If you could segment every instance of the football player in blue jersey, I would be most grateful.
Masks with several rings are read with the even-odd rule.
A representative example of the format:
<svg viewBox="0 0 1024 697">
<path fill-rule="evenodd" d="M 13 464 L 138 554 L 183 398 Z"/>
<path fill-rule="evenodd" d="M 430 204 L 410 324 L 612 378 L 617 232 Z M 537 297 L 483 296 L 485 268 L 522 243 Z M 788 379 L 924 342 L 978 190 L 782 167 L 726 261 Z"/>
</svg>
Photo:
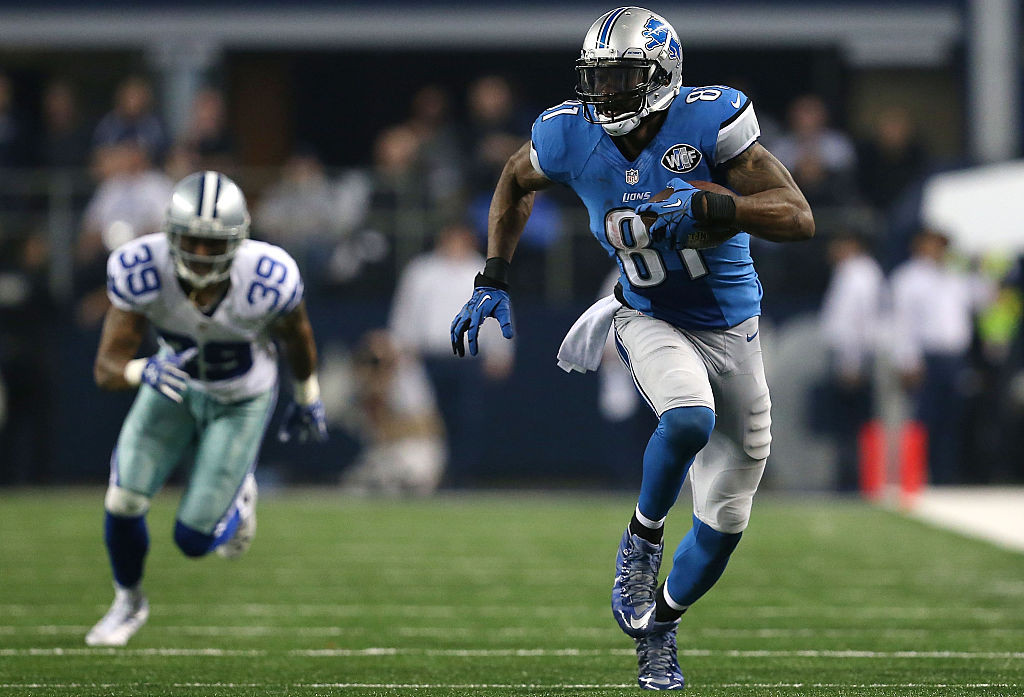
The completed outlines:
<svg viewBox="0 0 1024 697">
<path fill-rule="evenodd" d="M 303 283 L 294 260 L 280 247 L 249 239 L 249 215 L 242 190 L 224 174 L 209 171 L 192 174 L 175 185 L 167 211 L 164 231 L 133 239 L 112 252 L 107 263 L 109 301 L 95 364 L 97 386 L 110 390 L 138 389 L 111 458 L 109 485 L 105 497 L 105 539 L 114 579 L 115 597 L 109 610 L 85 637 L 89 646 L 123 646 L 145 624 L 150 609 L 141 584 L 149 542 L 145 517 L 151 500 L 192 444 L 196 454 L 176 516 L 173 539 L 185 556 L 200 558 L 213 551 L 226 558 L 237 558 L 249 548 L 256 530 L 256 458 L 276 401 L 278 374 L 276 339 L 281 343 L 294 381 L 293 394 L 278 435 L 281 440 L 323 440 L 328 435 L 316 372 L 316 346 L 303 299 Z M 134 357 L 149 327 L 160 337 L 161 349 L 151 357 Z"/>
<path fill-rule="evenodd" d="M 604 337 L 611 327 L 621 357 L 659 421 L 643 455 L 643 477 L 637 505 L 619 546 L 611 605 L 618 624 L 635 641 L 642 689 L 681 689 L 685 682 L 677 661 L 676 630 L 681 615 L 717 581 L 748 522 L 753 497 L 763 473 L 770 446 L 770 400 L 762 362 L 758 325 L 761 289 L 749 252 L 749 235 L 777 242 L 805 240 L 815 233 L 811 209 L 788 171 L 758 142 L 759 128 L 751 101 L 741 92 L 723 85 L 688 87 L 682 81 L 682 48 L 675 30 L 661 16 L 640 7 L 622 7 L 604 14 L 588 29 L 577 65 L 576 98 L 544 111 L 534 123 L 531 140 L 509 159 L 496 186 L 489 213 L 488 258 L 468 302 L 451 325 L 454 352 L 477 354 L 479 328 L 488 316 L 497 319 L 505 337 L 512 337 L 509 271 L 515 247 L 530 213 L 535 192 L 556 182 L 571 186 L 588 209 L 591 231 L 621 270 L 614 296 L 590 309 L 569 333 L 559 353 L 560 365 L 594 369 Z M 671 573 L 658 585 L 665 520 L 689 472 L 694 504 L 692 527 L 676 549 Z M 713 430 L 735 445 L 709 456 L 704 450 Z"/>
</svg>

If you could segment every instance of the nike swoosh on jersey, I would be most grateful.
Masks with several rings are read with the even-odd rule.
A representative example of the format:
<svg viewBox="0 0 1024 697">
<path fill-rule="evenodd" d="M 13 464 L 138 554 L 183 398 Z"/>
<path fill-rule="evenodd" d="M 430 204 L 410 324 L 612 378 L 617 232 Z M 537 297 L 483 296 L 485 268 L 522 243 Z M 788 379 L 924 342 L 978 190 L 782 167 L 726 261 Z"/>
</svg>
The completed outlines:
<svg viewBox="0 0 1024 697">
<path fill-rule="evenodd" d="M 738 94 L 734 101 L 730 102 L 731 106 L 738 109 L 741 103 L 741 98 Z"/>
<path fill-rule="evenodd" d="M 752 334 L 746 336 L 746 340 L 747 342 L 751 342 L 758 334 L 759 333 L 759 329 Z"/>
<path fill-rule="evenodd" d="M 481 307 L 484 302 L 491 298 L 489 294 L 484 296 L 478 304 L 477 309 Z"/>
<path fill-rule="evenodd" d="M 638 618 L 629 618 L 628 623 L 634 629 L 640 629 L 646 626 L 652 614 L 655 610 L 655 605 L 653 602 L 646 612 Z"/>
</svg>

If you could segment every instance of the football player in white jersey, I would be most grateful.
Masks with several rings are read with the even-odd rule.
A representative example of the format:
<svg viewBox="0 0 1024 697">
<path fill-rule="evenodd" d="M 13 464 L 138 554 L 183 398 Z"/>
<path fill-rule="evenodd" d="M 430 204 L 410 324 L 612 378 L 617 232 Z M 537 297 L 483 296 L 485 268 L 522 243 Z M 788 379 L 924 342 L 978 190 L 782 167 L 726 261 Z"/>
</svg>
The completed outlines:
<svg viewBox="0 0 1024 697">
<path fill-rule="evenodd" d="M 488 258 L 470 300 L 451 324 L 453 350 L 477 354 L 479 327 L 488 316 L 496 317 L 506 338 L 513 336 L 508 279 L 511 258 L 532 208 L 534 192 L 557 182 L 570 186 L 589 210 L 591 231 L 621 270 L 615 293 L 586 312 L 564 341 L 559 364 L 596 369 L 609 329 L 637 387 L 660 421 L 643 455 L 643 476 L 637 506 L 620 542 L 612 591 L 612 612 L 621 629 L 635 640 L 641 689 L 681 690 L 686 682 L 677 661 L 676 630 L 682 613 L 716 583 L 748 522 L 751 505 L 769 453 L 771 405 L 762 362 L 758 325 L 761 289 L 749 251 L 749 235 L 780 242 L 803 240 L 815 233 L 810 207 L 789 173 L 758 141 L 759 129 L 750 98 L 726 85 L 683 86 L 683 51 L 675 30 L 660 16 L 641 7 L 621 7 L 605 13 L 589 28 L 577 64 L 577 98 L 544 111 L 534 123 L 531 140 L 509 159 L 496 186 L 489 213 Z M 672 570 L 659 585 L 658 576 L 664 547 L 662 527 L 688 473 L 693 491 L 693 527 L 675 550 Z M 726 457 L 713 458 L 703 451 L 713 430 L 736 446 Z"/>
<path fill-rule="evenodd" d="M 253 473 L 262 438 L 275 406 L 278 381 L 276 339 L 282 346 L 295 383 L 278 438 L 325 440 L 327 431 L 317 378 L 315 342 L 303 300 L 303 283 L 294 260 L 281 248 L 249 239 L 249 215 L 242 190 L 222 173 L 207 171 L 189 175 L 174 187 L 163 231 L 132 240 L 112 252 L 107 263 L 110 307 L 106 315 L 94 369 L 97 386 L 109 390 L 139 389 L 112 454 L 109 485 L 105 497 L 105 539 L 114 576 L 115 598 L 110 609 L 85 637 L 89 646 L 123 646 L 147 620 L 149 609 L 141 584 L 148 539 L 145 516 L 151 500 L 188 448 L 195 446 L 195 461 L 177 512 L 173 539 L 187 557 L 201 557 L 216 549 L 222 557 L 237 557 L 250 547 L 256 527 L 256 485 Z M 161 349 L 152 356 L 135 358 L 148 327 L 155 329 Z"/>
</svg>

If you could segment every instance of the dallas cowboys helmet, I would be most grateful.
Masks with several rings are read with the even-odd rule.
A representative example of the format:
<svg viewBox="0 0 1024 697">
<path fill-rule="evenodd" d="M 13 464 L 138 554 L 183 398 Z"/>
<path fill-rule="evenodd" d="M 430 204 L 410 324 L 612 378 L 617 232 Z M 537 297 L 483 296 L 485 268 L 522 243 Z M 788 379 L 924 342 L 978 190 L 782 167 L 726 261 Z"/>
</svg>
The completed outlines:
<svg viewBox="0 0 1024 697">
<path fill-rule="evenodd" d="M 576 63 L 577 81 L 576 94 L 584 104 L 584 115 L 588 121 L 601 125 L 609 135 L 618 136 L 630 133 L 646 115 L 668 108 L 678 94 L 682 83 L 682 49 L 675 30 L 661 15 L 639 7 L 621 7 L 606 13 L 593 23 L 586 35 L 580 57 Z"/>
<path fill-rule="evenodd" d="M 193 287 L 200 288 L 224 280 L 229 276 L 231 263 L 242 242 L 249 237 L 250 218 L 244 195 L 238 185 L 225 175 L 211 170 L 190 174 L 175 185 L 165 218 L 164 231 L 168 238 L 170 251 L 177 275 Z M 200 246 L 208 253 L 197 253 Z"/>
</svg>

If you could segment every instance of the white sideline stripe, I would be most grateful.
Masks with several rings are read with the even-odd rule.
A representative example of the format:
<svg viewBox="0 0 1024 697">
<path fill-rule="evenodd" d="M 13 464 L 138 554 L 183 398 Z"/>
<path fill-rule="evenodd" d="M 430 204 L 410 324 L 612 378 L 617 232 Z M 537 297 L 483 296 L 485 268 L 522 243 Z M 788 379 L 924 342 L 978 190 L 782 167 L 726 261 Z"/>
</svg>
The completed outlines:
<svg viewBox="0 0 1024 697">
<path fill-rule="evenodd" d="M 317 689 L 334 688 L 397 689 L 600 689 L 635 688 L 635 683 L 579 684 L 558 684 L 496 683 L 492 684 L 470 683 L 455 684 L 435 683 L 295 683 L 286 685 L 292 688 L 312 688 Z M 933 689 L 1019 688 L 1024 686 L 1015 683 L 796 683 L 705 683 L 696 685 L 701 688 L 733 689 L 740 688 L 795 688 L 912 689 L 928 688 Z M 106 689 L 150 686 L 158 683 L 0 683 L 0 689 L 60 689 L 75 688 Z M 170 688 L 262 688 L 277 685 L 273 683 L 230 683 L 220 682 L 208 683 L 191 682 L 187 683 L 171 683 Z"/>
<path fill-rule="evenodd" d="M 437 649 L 382 647 L 371 647 L 362 649 L 298 649 L 286 651 L 287 655 L 311 657 L 365 657 L 388 656 L 472 657 L 553 657 L 576 656 L 633 656 L 635 651 L 631 649 Z M 1024 659 L 1024 652 L 990 651 L 879 651 L 853 650 L 735 650 L 681 649 L 677 654 L 689 657 L 728 657 L 745 658 L 778 657 L 841 658 L 972 659 L 1014 660 Z M 117 655 L 122 656 L 249 657 L 274 655 L 282 652 L 259 649 L 236 649 L 202 648 L 197 649 L 165 648 L 125 649 L 113 648 L 56 648 L 0 649 L 0 657 Z"/>
<path fill-rule="evenodd" d="M 962 535 L 982 539 L 1007 549 L 1024 552 L 1024 488 L 1016 487 L 931 487 L 921 494 L 915 502 L 910 512 L 910 516 L 937 526 L 952 530 Z"/>
</svg>

